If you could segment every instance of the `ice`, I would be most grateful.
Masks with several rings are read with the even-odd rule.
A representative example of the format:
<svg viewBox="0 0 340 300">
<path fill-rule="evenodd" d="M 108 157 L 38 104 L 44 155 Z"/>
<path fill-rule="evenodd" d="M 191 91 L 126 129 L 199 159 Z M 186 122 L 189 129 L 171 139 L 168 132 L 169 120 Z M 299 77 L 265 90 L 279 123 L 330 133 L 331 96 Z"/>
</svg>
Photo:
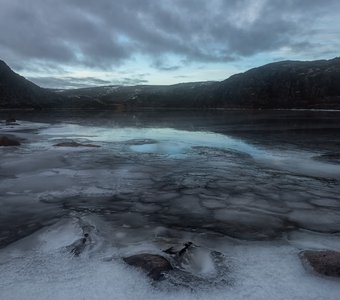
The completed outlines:
<svg viewBox="0 0 340 300">
<path fill-rule="evenodd" d="M 1 173 L 4 175 L 9 175 L 21 173 L 26 172 L 32 172 L 35 170 L 47 170 L 53 168 L 61 167 L 65 165 L 62 156 L 58 153 L 51 151 L 47 153 L 43 153 L 39 152 L 17 154 L 16 155 L 12 154 L 2 159 L 1 164 Z"/>
<path fill-rule="evenodd" d="M 328 249 L 336 251 L 339 251 L 340 247 L 340 234 L 336 233 L 332 234 L 328 234 L 316 233 L 311 231 L 303 230 L 299 230 L 289 233 L 287 236 L 287 240 L 293 245 L 302 250 L 306 249 L 319 250 L 323 250 Z"/>
<path fill-rule="evenodd" d="M 209 208 L 215 209 L 218 208 L 223 208 L 227 205 L 223 203 L 222 202 L 217 200 L 212 199 L 210 200 L 204 200 L 201 202 L 204 207 Z"/>
<path fill-rule="evenodd" d="M 137 252 L 158 251 L 156 245 L 145 243 L 133 246 L 131 245 L 120 250 L 108 244 L 104 252 L 97 249 L 91 249 L 92 256 L 84 255 L 76 257 L 65 251 L 65 247 L 81 234 L 81 229 L 77 218 L 62 221 L 0 251 L 0 290 L 2 298 L 11 300 L 42 299 L 158 299 L 264 299 L 338 299 L 340 288 L 338 281 L 320 277 L 311 274 L 303 268 L 298 256 L 299 249 L 291 245 L 278 242 L 257 242 L 237 243 L 233 244 L 229 241 L 226 245 L 220 240 L 210 239 L 210 245 L 215 246 L 215 251 L 220 251 L 224 253 L 228 267 L 223 269 L 229 281 L 215 287 L 204 282 L 213 279 L 217 271 L 209 253 L 201 247 L 195 252 L 188 268 L 199 276 L 189 283 L 191 289 L 184 286 L 173 286 L 170 278 L 158 284 L 153 283 L 146 277 L 144 273 L 124 264 L 119 258 L 122 254 L 129 255 Z M 98 243 L 106 243 L 104 238 L 100 237 Z M 194 243 L 199 243 L 203 241 L 199 237 Z M 96 230 L 102 230 L 99 223 Z M 82 221 L 95 221 L 86 218 Z M 322 243 L 327 241 L 326 235 Z M 209 242 L 205 236 L 205 243 Z M 206 278 L 202 282 L 199 278 Z"/>
<path fill-rule="evenodd" d="M 158 143 L 138 145 L 130 146 L 131 151 L 148 153 L 167 154 L 172 155 L 181 154 L 185 153 L 188 148 L 189 147 L 185 147 L 183 144 L 166 142 L 164 143 L 158 144 Z"/>
<path fill-rule="evenodd" d="M 12 132 L 19 132 L 24 131 L 22 132 L 29 131 L 38 130 L 50 127 L 50 124 L 48 123 L 44 123 L 38 122 L 40 123 L 27 121 L 22 120 L 18 120 L 16 123 L 20 125 L 8 125 L 5 123 L 1 123 L 0 121 L 0 127 L 1 131 Z"/>
<path fill-rule="evenodd" d="M 193 132 L 168 128 L 105 128 L 99 127 L 93 128 L 70 124 L 67 125 L 49 128 L 41 131 L 43 135 L 58 137 L 67 136 L 71 138 L 79 137 L 86 138 L 93 141 L 118 142 L 128 142 L 135 139 L 158 140 L 157 144 L 153 143 L 149 144 L 129 146 L 131 149 L 143 152 L 156 152 L 158 146 L 159 151 L 169 153 L 165 148 L 170 147 L 170 153 L 181 151 L 186 148 L 187 149 L 194 146 L 202 146 L 217 147 L 235 149 L 238 151 L 243 151 L 249 153 L 257 153 L 261 151 L 256 148 L 241 141 L 224 135 L 207 132 Z"/>
<path fill-rule="evenodd" d="M 337 232 L 340 227 L 340 211 L 336 210 L 328 210 L 319 208 L 319 209 L 308 210 L 306 209 L 295 210 L 289 214 L 289 219 L 297 223 L 303 228 L 323 232 Z"/>
<path fill-rule="evenodd" d="M 0 184 L 0 189 L 4 189 L 14 191 L 17 193 L 38 192 L 43 192 L 47 190 L 51 190 L 49 191 L 64 189 L 70 186 L 72 186 L 73 182 L 73 176 L 67 176 L 64 174 L 47 174 L 43 172 L 36 174 L 29 174 L 13 179 L 9 179 Z"/>
<path fill-rule="evenodd" d="M 184 212 L 189 212 L 194 215 L 198 214 L 199 215 L 205 215 L 207 214 L 207 210 L 202 206 L 201 206 L 198 198 L 194 196 L 185 196 L 178 198 L 171 201 L 172 207 L 172 209 L 180 214 Z"/>
<path fill-rule="evenodd" d="M 204 278 L 209 277 L 213 278 L 219 274 L 214 263 L 213 258 L 211 252 L 206 249 L 195 247 L 189 252 L 191 253 L 186 253 L 182 259 L 181 264 L 181 268 L 194 274 L 197 276 L 201 276 Z"/>
<path fill-rule="evenodd" d="M 330 207 L 339 208 L 340 206 L 340 201 L 337 199 L 333 199 L 321 198 L 319 199 L 312 199 L 311 202 L 312 204 L 325 207 Z"/>
<path fill-rule="evenodd" d="M 120 125 L 118 120 L 110 121 L 100 120 L 93 126 L 92 120 L 72 119 L 48 125 L 18 121 L 22 125 L 4 130 L 25 140 L 23 145 L 12 150 L 0 148 L 0 248 L 0 299 L 221 299 L 337 299 L 340 291 L 338 281 L 313 275 L 302 267 L 298 254 L 303 249 L 330 249 L 339 251 L 340 211 L 339 166 L 312 158 L 325 151 L 289 140 L 277 144 L 267 134 L 252 135 L 253 123 L 244 134 L 236 125 L 230 134 L 224 133 L 225 125 L 214 129 L 207 126 L 167 126 L 154 124 L 136 128 L 128 124 Z M 181 248 L 188 240 L 197 245 L 180 263 L 181 271 L 158 284 L 149 281 L 145 274 L 122 263 L 121 257 L 146 252 L 164 255 L 163 250 L 173 246 Z M 72 140 L 100 145 L 100 148 L 59 149 L 53 146 L 59 140 Z M 91 237 L 78 257 L 73 256 L 69 248 L 83 238 L 86 231 Z M 324 141 L 334 153 L 338 144 L 330 138 L 322 136 L 317 140 Z"/>
<path fill-rule="evenodd" d="M 291 157 L 289 151 L 285 157 L 273 156 L 263 157 L 259 158 L 259 161 L 264 164 L 270 165 L 270 166 L 295 173 L 301 174 L 309 176 L 329 178 L 340 179 L 340 169 L 338 165 L 331 164 L 315 161 L 311 158 L 306 159 L 304 156 L 297 157 Z"/>
<path fill-rule="evenodd" d="M 67 125 L 44 129 L 41 133 L 50 136 L 59 137 L 66 136 L 73 138 L 80 137 L 99 142 L 121 142 L 139 139 L 158 141 L 158 143 L 149 143 L 129 146 L 131 150 L 139 152 L 169 154 L 178 154 L 183 153 L 194 147 L 213 147 L 223 149 L 236 151 L 238 153 L 244 153 L 252 156 L 261 163 L 277 168 L 290 171 L 297 171 L 310 176 L 318 176 L 334 178 L 340 178 L 340 171 L 338 166 L 313 160 L 311 153 L 298 153 L 291 151 L 282 152 L 270 151 L 253 146 L 242 141 L 225 135 L 208 132 L 193 132 L 168 128 L 109 128 L 99 127 L 93 128 L 81 126 L 73 124 L 65 124 Z"/>
<path fill-rule="evenodd" d="M 215 217 L 218 220 L 225 221 L 232 224 L 240 224 L 253 227 L 253 228 L 265 226 L 272 227 L 282 227 L 282 222 L 279 218 L 274 215 L 264 214 L 260 212 L 252 211 L 254 212 L 248 211 L 242 211 L 235 209 L 229 208 L 227 209 L 222 209 L 216 210 Z"/>
</svg>

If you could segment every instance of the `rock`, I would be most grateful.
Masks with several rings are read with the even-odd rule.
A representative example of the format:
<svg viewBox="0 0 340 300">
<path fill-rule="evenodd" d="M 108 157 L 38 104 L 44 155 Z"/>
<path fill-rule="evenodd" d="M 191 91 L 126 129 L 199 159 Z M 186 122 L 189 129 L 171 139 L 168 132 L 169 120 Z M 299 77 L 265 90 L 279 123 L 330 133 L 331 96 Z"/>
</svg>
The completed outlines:
<svg viewBox="0 0 340 300">
<path fill-rule="evenodd" d="M 66 247 L 70 252 L 71 253 L 75 255 L 75 256 L 79 256 L 84 250 L 88 241 L 89 237 L 89 235 L 88 234 L 84 234 L 84 237 L 76 241 L 70 245 Z"/>
<path fill-rule="evenodd" d="M 84 251 L 86 244 L 86 240 L 87 242 L 86 238 L 83 238 L 77 241 L 72 245 L 73 247 L 70 252 L 76 256 L 78 256 Z"/>
<path fill-rule="evenodd" d="M 63 142 L 53 145 L 56 147 L 99 147 L 101 146 L 90 144 L 83 144 L 72 141 L 68 141 L 70 142 Z"/>
<path fill-rule="evenodd" d="M 16 119 L 14 118 L 9 118 L 7 119 L 6 120 L 6 125 L 19 125 L 16 123 Z"/>
<path fill-rule="evenodd" d="M 20 142 L 12 138 L 6 137 L 8 136 L 0 136 L 0 146 L 19 146 L 20 144 Z"/>
<path fill-rule="evenodd" d="M 163 251 L 163 252 L 168 254 L 170 255 L 174 255 L 179 257 L 184 255 L 191 246 L 193 246 L 193 244 L 192 242 L 188 242 L 184 244 L 184 247 L 179 250 L 177 250 L 173 247 L 171 247 Z"/>
<path fill-rule="evenodd" d="M 164 272 L 166 272 L 172 270 L 173 268 L 168 260 L 162 256 L 158 255 L 144 253 L 142 254 L 134 255 L 129 257 L 123 258 L 124 262 L 132 266 L 140 268 L 144 271 L 148 273 L 148 276 L 154 280 L 160 280 L 162 277 Z"/>
<path fill-rule="evenodd" d="M 299 254 L 301 258 L 303 263 L 309 267 L 310 267 L 316 272 L 323 275 L 327 276 L 338 277 L 340 278 L 340 252 L 332 251 L 331 250 L 317 251 L 307 250 L 309 251 L 304 251 Z"/>
</svg>

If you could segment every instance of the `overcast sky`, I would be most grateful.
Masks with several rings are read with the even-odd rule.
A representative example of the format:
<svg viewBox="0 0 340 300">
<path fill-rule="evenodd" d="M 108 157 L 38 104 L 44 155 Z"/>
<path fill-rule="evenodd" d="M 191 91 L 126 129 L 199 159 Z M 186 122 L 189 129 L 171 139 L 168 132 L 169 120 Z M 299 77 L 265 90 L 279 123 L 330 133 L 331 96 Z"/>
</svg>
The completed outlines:
<svg viewBox="0 0 340 300">
<path fill-rule="evenodd" d="M 334 0 L 0 0 L 0 57 L 16 71 L 43 87 L 54 87 L 61 88 L 117 84 L 168 84 L 180 82 L 208 80 L 222 80 L 233 74 L 270 62 L 289 59 L 310 60 L 340 56 L 340 0 Z"/>
</svg>

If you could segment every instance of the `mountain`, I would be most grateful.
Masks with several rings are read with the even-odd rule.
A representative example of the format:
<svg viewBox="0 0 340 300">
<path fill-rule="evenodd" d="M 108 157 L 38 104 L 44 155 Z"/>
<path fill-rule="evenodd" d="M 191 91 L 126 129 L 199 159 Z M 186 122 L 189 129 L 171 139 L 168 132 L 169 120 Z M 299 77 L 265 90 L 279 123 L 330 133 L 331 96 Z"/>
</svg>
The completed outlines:
<svg viewBox="0 0 340 300">
<path fill-rule="evenodd" d="M 233 76 L 221 82 L 199 82 L 157 86 L 148 85 L 130 86 L 111 86 L 64 90 L 52 90 L 40 88 L 12 71 L 4 62 L 0 61 L 0 108 L 64 108 L 130 110 L 144 108 L 188 109 L 228 108 L 281 109 L 301 108 L 308 109 L 340 109 L 340 58 L 307 62 L 299 61 L 284 61 L 265 65 Z"/>
<path fill-rule="evenodd" d="M 186 109 L 200 109 L 209 108 L 208 96 L 213 89 L 217 82 L 195 82 L 193 83 L 184 83 L 172 85 L 150 85 L 128 86 L 110 86 L 69 90 L 63 90 L 58 93 L 63 96 L 69 99 L 68 102 L 76 102 L 83 107 L 112 107 L 123 110 L 131 110 L 141 108 L 163 108 Z"/>
<path fill-rule="evenodd" d="M 0 60 L 0 108 L 35 108 L 39 107 L 44 104 L 43 99 L 46 97 L 44 89 L 43 89 L 15 73 L 6 65 L 6 63 Z"/>
<path fill-rule="evenodd" d="M 32 109 L 55 108 L 61 108 L 69 105 L 66 98 L 53 92 L 50 90 L 40 87 L 14 72 L 10 68 L 4 61 L 0 60 L 0 109 Z"/>
<path fill-rule="evenodd" d="M 231 76 L 226 80 L 219 83 L 213 95 L 216 106 L 226 107 L 269 108 L 335 108 L 340 109 L 340 58 L 336 58 L 329 60 L 321 60 L 308 62 L 294 61 L 285 61 L 268 64 L 264 66 L 252 69 L 244 73 Z"/>
</svg>

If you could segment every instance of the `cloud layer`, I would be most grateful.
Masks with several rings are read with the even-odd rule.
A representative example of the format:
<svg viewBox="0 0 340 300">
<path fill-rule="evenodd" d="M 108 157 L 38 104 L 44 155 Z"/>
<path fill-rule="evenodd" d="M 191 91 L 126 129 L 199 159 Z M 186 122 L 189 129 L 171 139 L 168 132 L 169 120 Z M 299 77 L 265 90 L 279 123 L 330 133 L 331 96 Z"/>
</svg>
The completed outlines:
<svg viewBox="0 0 340 300">
<path fill-rule="evenodd" d="M 148 62 L 151 68 L 162 71 L 174 71 L 187 64 L 200 63 L 204 64 L 236 62 L 242 59 L 252 57 L 262 53 L 270 53 L 286 47 L 296 52 L 315 51 L 323 43 L 322 36 L 332 30 L 334 35 L 339 34 L 335 29 L 338 24 L 330 21 L 335 19 L 337 13 L 340 9 L 340 2 L 333 0 L 195 0 L 126 0 L 122 1 L 104 0 L 96 1 L 83 0 L 0 0 L 0 57 L 6 60 L 17 70 L 25 69 L 36 64 L 63 65 L 110 70 L 135 62 L 137 68 L 141 61 Z M 322 51 L 327 52 L 327 47 L 322 47 Z"/>
</svg>

